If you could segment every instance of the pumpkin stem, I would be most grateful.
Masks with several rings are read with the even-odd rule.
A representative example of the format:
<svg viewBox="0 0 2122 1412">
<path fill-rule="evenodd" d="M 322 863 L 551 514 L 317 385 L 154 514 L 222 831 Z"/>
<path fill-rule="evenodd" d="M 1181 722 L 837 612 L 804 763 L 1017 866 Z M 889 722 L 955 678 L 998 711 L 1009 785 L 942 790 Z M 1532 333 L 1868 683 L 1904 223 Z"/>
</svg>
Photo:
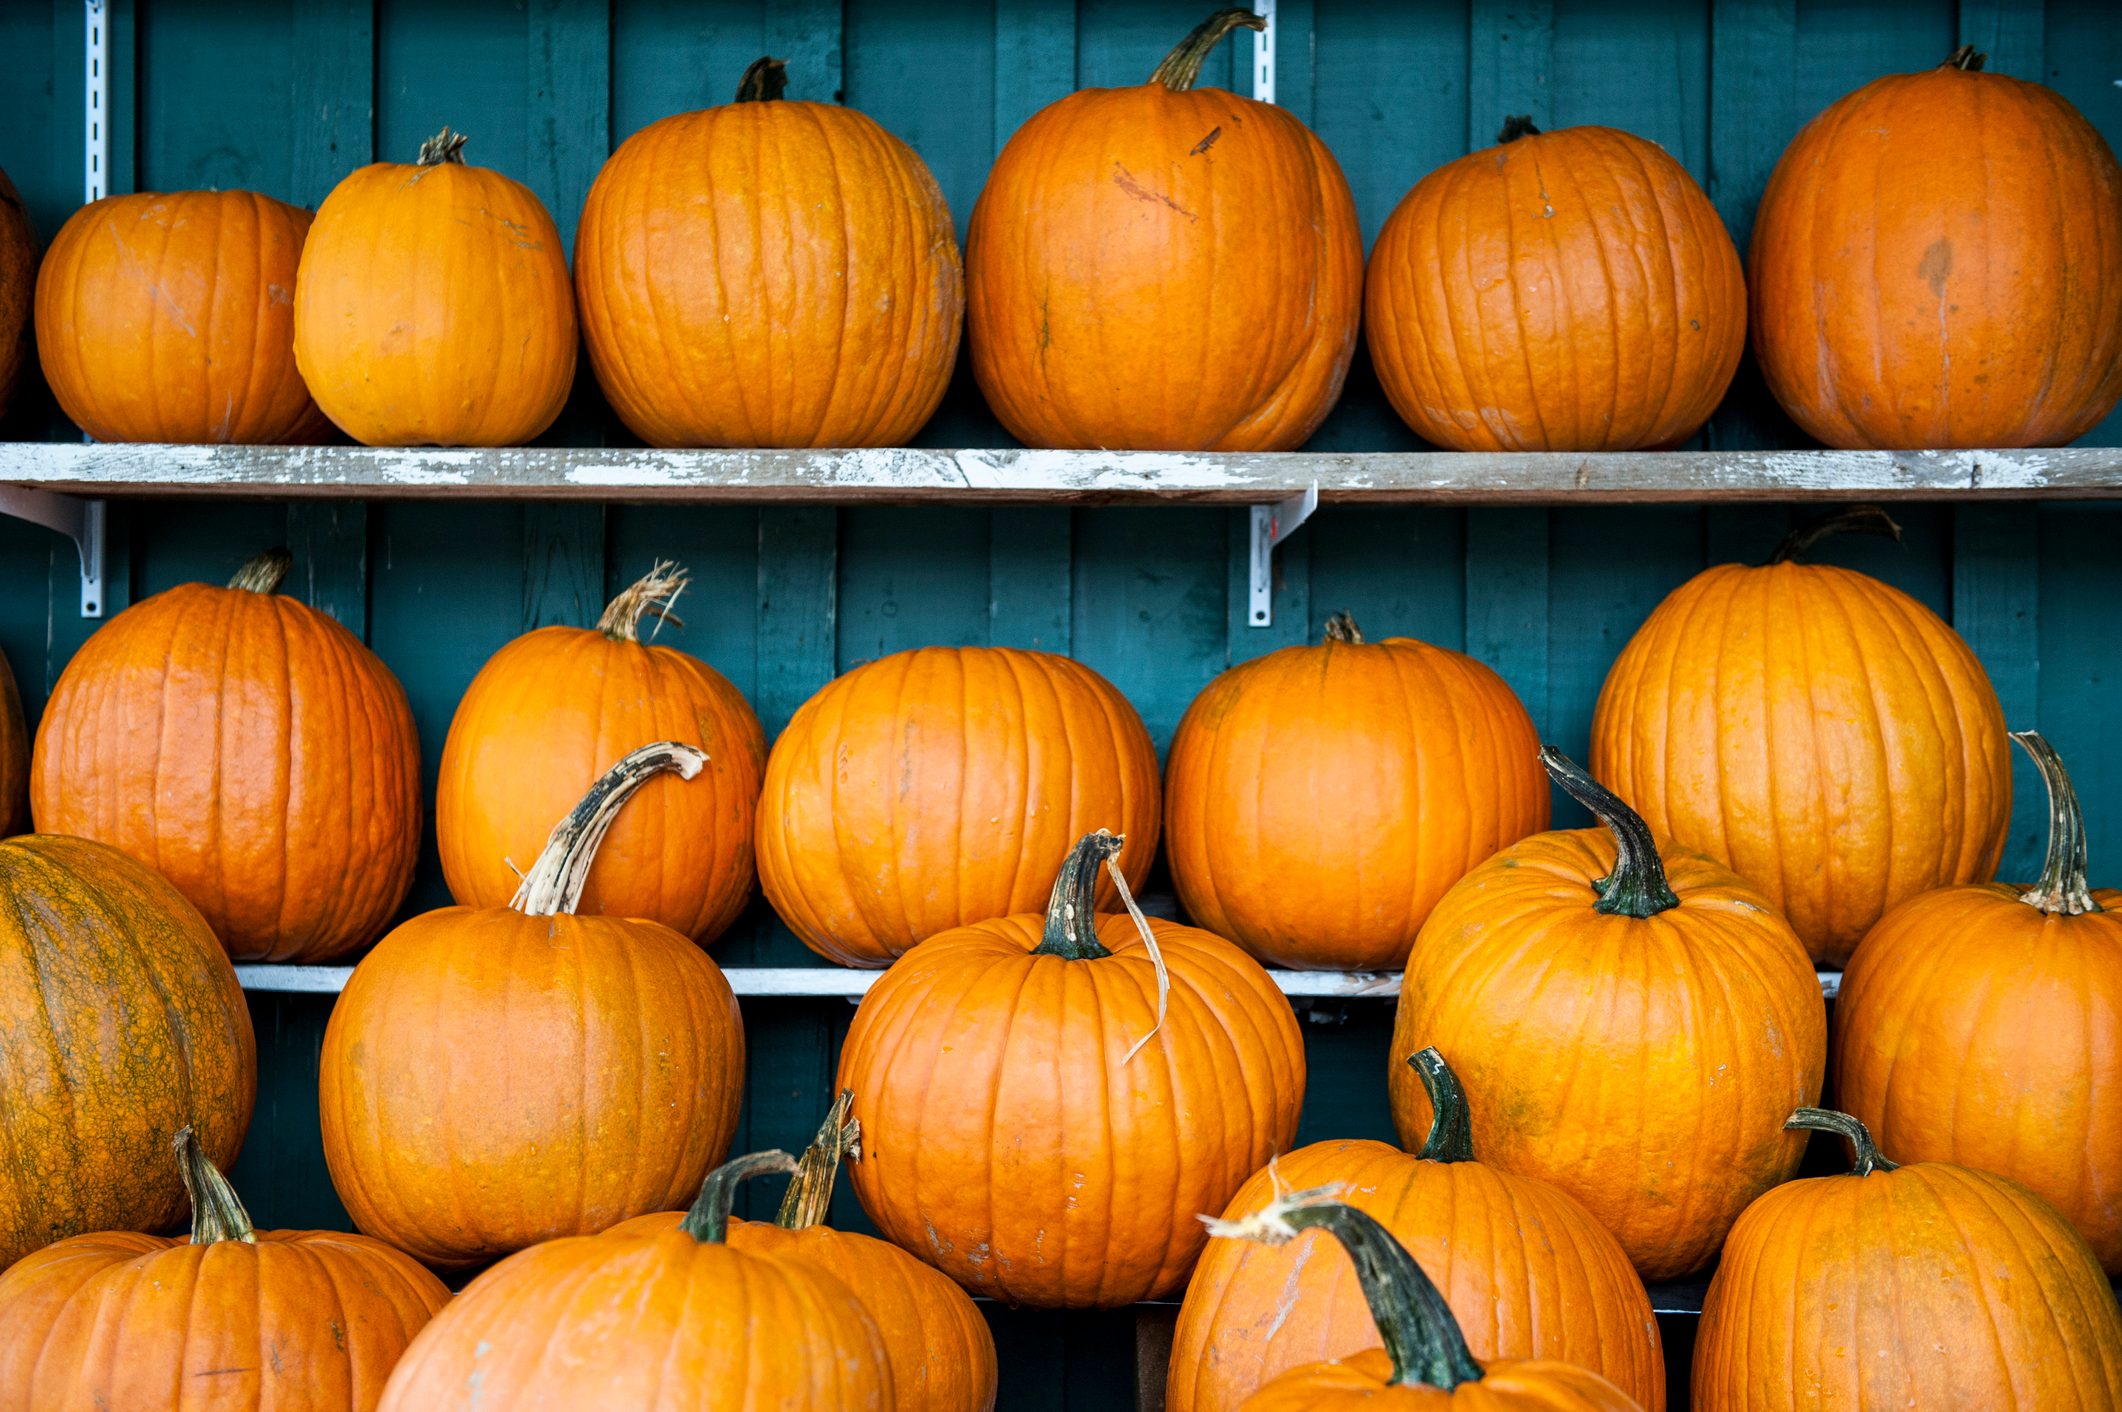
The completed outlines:
<svg viewBox="0 0 2122 1412">
<path fill-rule="evenodd" d="M 1986 63 L 1987 55 L 1979 52 L 1972 44 L 1963 44 L 1954 50 L 1940 67 L 1949 67 L 1965 72 L 1980 72 Z"/>
<path fill-rule="evenodd" d="M 1772 565 L 1795 561 L 1810 550 L 1817 541 L 1835 534 L 1853 532 L 1877 534 L 1900 541 L 1902 534 L 1901 527 L 1880 506 L 1865 504 L 1848 507 L 1817 518 L 1792 530 L 1767 562 Z"/>
<path fill-rule="evenodd" d="M 1471 1135 L 1470 1113 L 1462 1086 L 1437 1049 L 1432 1045 L 1411 1056 L 1408 1061 L 1422 1082 L 1433 1110 L 1432 1123 L 1423 1146 L 1416 1155 L 1420 1158 L 1445 1163 L 1476 1160 Z"/>
<path fill-rule="evenodd" d="M 2038 731 L 2010 732 L 2010 736 L 2031 756 L 2046 786 L 2050 817 L 2047 853 L 2041 880 L 2019 900 L 2051 915 L 2073 916 L 2104 911 L 2092 896 L 2087 882 L 2088 850 L 2081 808 L 2071 780 L 2058 754 Z"/>
<path fill-rule="evenodd" d="M 1786 1130 L 1813 1130 L 1834 1133 L 1848 1140 L 1854 1149 L 1851 1175 L 1862 1177 L 1878 1172 L 1891 1172 L 1898 1167 L 1882 1155 L 1867 1127 L 1853 1116 L 1836 1111 L 1802 1106 L 1794 1111 L 1784 1126 Z"/>
<path fill-rule="evenodd" d="M 227 585 L 231 589 L 269 595 L 277 591 L 291 569 L 293 561 L 291 553 L 285 547 L 277 547 L 263 552 L 244 563 Z"/>
<path fill-rule="evenodd" d="M 256 1245 L 255 1230 L 247 1213 L 227 1179 L 206 1156 L 189 1124 L 178 1130 L 173 1141 L 181 1179 L 192 1207 L 192 1245 L 202 1245 L 231 1240 Z"/>
<path fill-rule="evenodd" d="M 1149 83 L 1160 83 L 1172 92 L 1185 92 L 1191 89 L 1208 54 L 1237 28 L 1242 27 L 1258 32 L 1267 29 L 1267 19 L 1247 9 L 1229 8 L 1214 12 L 1179 42 L 1159 64 L 1150 76 Z"/>
<path fill-rule="evenodd" d="M 1284 1244 L 1305 1229 L 1324 1229 L 1345 1247 L 1393 1367 L 1392 1385 L 1421 1385 L 1448 1392 L 1462 1384 L 1479 1381 L 1483 1376 L 1446 1301 L 1407 1250 L 1370 1215 L 1336 1199 L 1339 1188 L 1322 1188 L 1282 1196 L 1257 1213 L 1232 1222 L 1205 1218 L 1211 1235 L 1270 1244 Z"/>
<path fill-rule="evenodd" d="M 748 66 L 741 78 L 734 101 L 739 103 L 772 101 L 781 99 L 787 87 L 786 60 L 763 56 Z"/>
<path fill-rule="evenodd" d="M 1053 887 L 1046 912 L 1043 939 L 1032 954 L 1057 955 L 1069 960 L 1099 959 L 1112 954 L 1099 941 L 1096 934 L 1095 894 L 1100 864 L 1121 852 L 1126 838 L 1101 828 L 1080 840 L 1065 859 Z"/>
<path fill-rule="evenodd" d="M 1617 844 L 1617 858 L 1612 872 L 1592 884 L 1599 897 L 1594 909 L 1602 914 L 1647 918 L 1680 905 L 1670 886 L 1650 828 L 1637 813 L 1552 745 L 1541 745 L 1538 758 L 1552 780 L 1609 828 Z"/>
<path fill-rule="evenodd" d="M 639 643 L 638 628 L 643 615 L 652 615 L 658 619 L 658 628 L 665 622 L 682 628 L 685 624 L 672 610 L 675 602 L 689 584 L 689 574 L 673 561 L 658 560 L 647 575 L 623 590 L 606 606 L 596 625 L 597 630 L 612 640 L 633 643 Z"/>
<path fill-rule="evenodd" d="M 431 167 L 446 164 L 464 165 L 462 151 L 469 139 L 465 134 L 454 132 L 446 125 L 436 136 L 424 142 L 419 151 L 416 164 L 421 167 Z"/>
<path fill-rule="evenodd" d="M 1329 617 L 1324 627 L 1324 642 L 1361 645 L 1365 640 L 1352 615 L 1346 612 L 1336 612 Z"/>
<path fill-rule="evenodd" d="M 777 1215 L 776 1224 L 785 1229 L 798 1230 L 822 1224 L 826 1218 L 839 1167 L 843 1158 L 860 1159 L 860 1124 L 849 1115 L 854 1097 L 852 1090 L 841 1090 L 811 1145 L 802 1153 Z"/>
<path fill-rule="evenodd" d="M 708 758 L 703 751 L 683 743 L 668 741 L 643 746 L 627 754 L 593 785 L 585 798 L 552 830 L 547 843 L 508 905 L 529 917 L 574 913 L 597 850 L 623 805 L 644 782 L 664 770 L 674 771 L 684 780 L 695 778 Z"/>
<path fill-rule="evenodd" d="M 725 1239 L 737 1188 L 745 1181 L 758 1176 L 797 1172 L 798 1164 L 786 1151 L 775 1149 L 735 1158 L 712 1170 L 703 1181 L 699 1194 L 678 1228 L 701 1244 L 721 1244 Z"/>
<path fill-rule="evenodd" d="M 1537 127 L 1529 115 L 1506 116 L 1497 140 L 1499 144 L 1507 144 L 1525 137 L 1540 135 L 1541 129 Z"/>
</svg>

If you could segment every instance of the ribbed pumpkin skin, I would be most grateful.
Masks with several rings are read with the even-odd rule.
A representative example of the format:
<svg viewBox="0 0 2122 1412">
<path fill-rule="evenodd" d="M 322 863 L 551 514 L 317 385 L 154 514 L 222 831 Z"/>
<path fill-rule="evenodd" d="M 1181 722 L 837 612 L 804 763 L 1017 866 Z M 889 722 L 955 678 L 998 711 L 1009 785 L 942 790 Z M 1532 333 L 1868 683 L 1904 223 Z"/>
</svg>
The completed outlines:
<svg viewBox="0 0 2122 1412">
<path fill-rule="evenodd" d="M 1722 399 L 1745 345 L 1746 291 L 1736 250 L 1712 204 L 1684 168 L 1652 142 L 1606 127 L 1579 127 L 1527 135 L 1453 161 L 1418 182 L 1383 226 L 1372 254 L 1366 289 L 1367 338 L 1381 383 L 1400 416 L 1423 438 L 1446 448 L 1480 451 L 1610 451 L 1668 447 L 1694 434 Z"/>
<path fill-rule="evenodd" d="M 1814 1408 L 2038 1409 L 2042 1412 L 2103 1412 L 2122 1403 L 2122 1323 L 2112 1290 L 2083 1242 L 2060 1216 L 2021 1187 L 1985 1172 L 1921 1162 L 1895 1171 L 1794 1181 L 1762 1196 L 1734 1227 L 1704 1301 L 1693 1366 L 1692 1406 L 1699 1412 L 1792 1412 Z"/>
<path fill-rule="evenodd" d="M 424 1329 L 390 1378 L 379 1412 L 835 1412 L 885 1412 L 893 1406 L 890 1370 L 875 1323 L 846 1285 L 804 1261 L 745 1252 L 675 1232 L 551 1240 L 520 1253 L 477 1278 Z"/>
<path fill-rule="evenodd" d="M 1483 1378 L 1448 1391 L 1415 1384 L 1388 1387 L 1393 1368 L 1383 1349 L 1373 1347 L 1340 1362 L 1316 1364 L 1286 1373 L 1242 1404 L 1242 1412 L 1641 1412 L 1639 1404 L 1599 1375 L 1577 1366 L 1558 1362 L 1504 1363 L 1486 1371 Z"/>
<path fill-rule="evenodd" d="M 443 1283 L 400 1252 L 360 1235 L 323 1231 L 257 1231 L 257 1244 L 222 1239 L 205 1244 L 122 1233 L 84 1235 L 36 1253 L 0 1276 L 0 1412 L 92 1407 L 147 1412 L 372 1412 L 394 1365 L 414 1336 L 450 1298 Z"/>
<path fill-rule="evenodd" d="M 31 743 L 15 678 L 4 656 L 0 656 L 0 839 L 21 832 L 29 825 L 27 793 Z"/>
<path fill-rule="evenodd" d="M 757 856 L 761 885 L 778 914 L 812 950 L 843 965 L 883 967 L 916 943 L 952 928 L 1042 908 L 1062 859 L 1083 834 L 1102 827 L 1127 836 L 1120 866 L 1134 887 L 1144 880 L 1156 854 L 1161 796 L 1154 749 L 1136 711 L 1112 685 L 1088 667 L 1054 654 L 1013 649 L 932 647 L 892 654 L 841 675 L 800 708 L 772 748 L 758 814 Z M 1099 887 L 1100 906 L 1118 905 L 1108 880 Z"/>
<path fill-rule="evenodd" d="M 1781 1128 L 1784 1117 L 1820 1094 L 1826 1050 L 1826 1016 L 1819 983 L 1804 949 L 1762 893 L 1707 858 L 1659 844 L 1677 907 L 1643 919 L 1597 913 L 1592 882 L 1611 873 L 1617 850 L 1605 828 L 1539 834 L 1495 855 L 1445 895 L 1416 941 L 1403 981 L 1392 1051 L 1391 1103 L 1402 1142 L 1413 1146 L 1429 1128 L 1431 1106 L 1403 1057 L 1431 1044 L 1449 1056 L 1468 1096 L 1483 1161 L 1503 1171 L 1544 1179 L 1579 1200 L 1619 1241 L 1646 1282 L 1678 1278 L 1707 1266 L 1747 1202 L 1795 1173 L 1806 1142 Z"/>
<path fill-rule="evenodd" d="M 1353 200 L 1337 162 L 1313 133 L 1285 110 L 1213 88 L 1174 92 L 1154 82 L 1133 87 L 1081 90 L 1044 108 L 1021 127 L 1000 153 L 971 215 L 967 255 L 969 340 L 977 382 L 997 417 L 1019 441 L 1037 447 L 1246 451 L 1292 450 L 1302 445 L 1337 400 L 1357 341 L 1363 256 Z"/>
<path fill-rule="evenodd" d="M 1162 1029 L 1128 1064 L 1121 1059 L 1157 1023 L 1156 982 L 1148 953 L 1128 916 L 1099 917 L 1097 939 L 1112 955 L 1090 961 L 1030 954 L 1041 943 L 1043 918 L 1027 914 L 980 923 L 934 937 L 900 959 L 864 997 L 842 1049 L 838 1087 L 854 1090 L 864 1156 L 850 1171 L 855 1190 L 880 1232 L 973 1291 L 1036 1307 L 1115 1307 L 1178 1291 L 1208 1238 L 1196 1214 L 1220 1210 L 1247 1178 L 1292 1141 L 1305 1089 L 1305 1052 L 1290 1005 L 1256 963 L 1230 943 L 1202 931 L 1150 918 L 1170 976 L 1169 1012 Z"/>
<path fill-rule="evenodd" d="M 374 938 L 392 917 L 410 885 L 423 825 L 417 732 L 403 689 L 379 658 L 330 616 L 280 594 L 188 584 L 150 597 L 118 614 L 88 640 L 63 670 L 39 725 L 31 774 L 31 806 L 40 831 L 96 838 L 145 861 L 178 886 L 236 959 L 317 962 L 345 955 Z"/>
<path fill-rule="evenodd" d="M 550 626 L 516 639 L 497 652 L 475 676 L 457 707 L 443 751 L 437 788 L 436 823 L 442 864 L 453 898 L 470 907 L 504 907 L 519 885 L 509 860 L 526 869 L 542 848 L 552 827 L 625 752 L 652 741 L 674 740 L 703 749 L 709 761 L 694 780 L 650 779 L 617 818 L 598 850 L 578 913 L 654 920 L 705 944 L 725 930 L 749 899 L 754 877 L 754 814 L 765 766 L 766 743 L 757 718 L 734 685 L 704 662 L 671 648 L 622 640 L 593 629 Z"/>
<path fill-rule="evenodd" d="M 167 1227 L 186 1209 L 186 1197 L 168 1151 L 176 1130 L 190 1123 L 210 1159 L 222 1167 L 235 1161 L 249 1123 L 256 1084 L 255 1044 L 248 1009 L 227 958 L 197 913 L 162 878 L 115 850 L 77 837 L 23 836 L 0 843 L 0 1147 L 14 1155 L 0 1170 L 0 1269 L 55 1240 L 108 1229 Z"/>
<path fill-rule="evenodd" d="M 2122 1273 L 2122 1086 L 2115 1067 L 2122 1052 L 2122 891 L 2101 888 L 2092 894 L 2104 911 L 2076 916 L 2048 915 L 2020 901 L 2018 888 L 1991 883 L 1929 892 L 1895 908 L 1865 938 L 1845 970 L 1834 1016 L 1838 1106 L 1869 1126 L 1892 1156 L 1912 1162 L 1946 1162 L 2008 1177 L 2041 1195 L 2071 1222 L 2109 1273 Z"/>
<path fill-rule="evenodd" d="M 2092 125 L 2061 96 L 2038 83 L 1947 67 L 1880 78 L 1833 104 L 1798 133 L 1775 168 L 1758 208 L 1749 264 L 1756 354 L 1773 394 L 1803 430 L 1833 448 L 2053 447 L 2071 442 L 2102 420 L 2122 396 L 2122 168 Z"/>
<path fill-rule="evenodd" d="M 603 167 L 584 205 L 575 254 L 583 330 L 598 382 L 626 425 L 650 445 L 776 447 L 893 446 L 907 442 L 932 415 L 952 375 L 963 318 L 963 275 L 950 211 L 932 174 L 913 150 L 862 113 L 838 105 L 779 100 L 739 102 L 664 118 L 628 138 Z"/>
<path fill-rule="evenodd" d="M 826 1271 L 853 1293 L 877 1324 L 891 1371 L 896 1412 L 992 1412 L 996 1398 L 997 1362 L 993 1336 L 975 1304 L 948 1278 L 887 1241 L 819 1225 L 790 1230 L 768 1221 L 732 1221 L 728 1224 L 727 1245 L 737 1251 L 765 1253 Z M 678 1229 L 685 1213 L 672 1211 L 638 1217 L 613 1228 L 610 1235 L 653 1234 Z"/>
<path fill-rule="evenodd" d="M 295 358 L 320 408 L 348 435 L 371 446 L 512 446 L 530 441 L 552 424 L 571 389 L 577 351 L 574 298 L 560 238 L 549 214 L 528 187 L 489 169 L 447 161 L 431 166 L 377 162 L 341 180 L 319 208 L 299 269 L 295 314 Z"/>
<path fill-rule="evenodd" d="M 746 1055 L 737 1003 L 719 969 L 689 940 L 653 922 L 452 907 L 417 916 L 396 928 L 357 967 L 331 1014 L 320 1059 L 320 1113 L 324 1151 L 334 1185 L 358 1227 L 440 1269 L 474 1264 L 561 1236 L 594 1234 L 628 1218 L 689 1201 L 734 1134 Z"/>
<path fill-rule="evenodd" d="M 75 212 L 55 235 L 39 276 L 36 305 L 37 349 L 45 376 L 61 408 L 88 434 L 101 441 L 250 444 L 314 440 L 326 426 L 295 365 L 292 316 L 299 263 L 311 213 L 257 193 L 237 190 L 130 194 L 106 197 Z"/>
<path fill-rule="evenodd" d="M 4 171 L 0 171 L 0 417 L 7 412 L 20 372 L 29 360 L 37 257 L 35 241 L 22 200 Z"/>
<path fill-rule="evenodd" d="M 2010 814 L 2010 751 L 2000 704 L 1979 662 L 1958 634 L 1918 601 L 1874 578 L 1832 566 L 1786 563 L 1754 568 L 1727 564 L 1706 570 L 1670 594 L 1624 648 L 1602 687 L 1592 725 L 1591 771 L 1638 810 L 1656 833 L 1720 860 L 1765 892 L 1823 965 L 1839 967 L 1885 910 L 1920 891 L 1992 877 L 2001 854 Z"/>
<path fill-rule="evenodd" d="M 1476 1161 L 1432 1162 L 1368 1139 L 1314 1143 L 1278 1159 L 1283 1192 L 1338 1184 L 1341 1199 L 1377 1218 L 1415 1257 L 1451 1305 L 1470 1349 L 1480 1360 L 1544 1358 L 1591 1367 L 1632 1394 L 1648 1412 L 1661 1412 L 1666 1398 L 1662 1346 L 1648 1297 L 1619 1245 L 1579 1204 L 1547 1184 L 1505 1173 Z M 1380 1338 L 1348 1257 L 1331 1238 L 1307 1231 L 1284 1247 L 1212 1239 L 1198 1264 L 1178 1318 L 1166 1396 L 1167 1412 L 1211 1412 L 1236 1407 L 1266 1383 L 1297 1365 L 1340 1358 L 1377 1346 Z M 1276 1197 L 1273 1178 L 1263 1170 L 1242 1186 L 1222 1215 L 1230 1221 L 1260 1210 Z"/>
<path fill-rule="evenodd" d="M 1289 647 L 1223 672 L 1197 697 L 1176 730 L 1167 762 L 1165 834 L 1174 883 L 1188 917 L 1271 965 L 1342 970 L 1401 967 L 1425 917 L 1447 888 L 1495 850 L 1548 826 L 1550 788 L 1536 760 L 1538 738 L 1523 706 L 1500 676 L 1473 658 L 1409 639 Z"/>
</svg>

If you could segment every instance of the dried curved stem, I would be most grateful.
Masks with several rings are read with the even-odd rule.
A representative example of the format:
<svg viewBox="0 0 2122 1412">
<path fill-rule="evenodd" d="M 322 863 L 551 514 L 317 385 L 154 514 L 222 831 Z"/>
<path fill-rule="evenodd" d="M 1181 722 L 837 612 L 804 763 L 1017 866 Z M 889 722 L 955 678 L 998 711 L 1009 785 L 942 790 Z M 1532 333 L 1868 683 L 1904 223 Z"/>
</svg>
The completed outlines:
<svg viewBox="0 0 2122 1412">
<path fill-rule="evenodd" d="M 1867 504 L 1848 507 L 1817 518 L 1792 530 L 1781 543 L 1768 562 L 1772 565 L 1794 561 L 1807 552 L 1819 540 L 1836 534 L 1856 532 L 1881 535 L 1899 541 L 1902 535 L 1901 528 L 1881 506 Z"/>
<path fill-rule="evenodd" d="M 685 624 L 673 611 L 674 604 L 690 582 L 688 571 L 673 561 L 658 560 L 649 573 L 623 590 L 608 603 L 596 624 L 597 630 L 613 640 L 638 643 L 640 622 L 645 615 L 654 615 L 660 625 L 665 622 L 682 628 Z"/>
<path fill-rule="evenodd" d="M 1599 896 L 1595 911 L 1644 919 L 1680 905 L 1669 883 L 1650 828 L 1629 806 L 1553 746 L 1542 744 L 1538 758 L 1550 777 L 1608 828 L 1616 841 L 1617 857 L 1612 872 L 1592 884 Z"/>
<path fill-rule="evenodd" d="M 203 1151 L 190 1124 L 178 1130 L 173 1141 L 181 1179 L 192 1207 L 192 1245 L 203 1245 L 229 1240 L 257 1244 L 253 1224 L 232 1186 Z"/>
<path fill-rule="evenodd" d="M 784 1229 L 798 1230 L 822 1224 L 827 1216 L 840 1164 L 844 1158 L 860 1159 L 860 1124 L 851 1115 L 853 1090 L 841 1090 L 814 1139 L 799 1158 L 775 1220 Z"/>
<path fill-rule="evenodd" d="M 1475 1157 L 1471 1134 L 1471 1118 L 1463 1088 L 1437 1049 L 1431 1045 L 1411 1056 L 1407 1062 L 1416 1072 L 1425 1089 L 1433 1110 L 1432 1124 L 1422 1147 L 1416 1155 L 1423 1159 L 1445 1162 L 1474 1161 Z"/>
<path fill-rule="evenodd" d="M 2046 786 L 2050 817 L 2046 858 L 2041 879 L 2019 899 L 2049 915 L 2073 916 L 2104 911 L 2091 894 L 2088 879 L 2088 848 L 2080 802 L 2060 756 L 2038 731 L 2010 732 L 2011 737 L 2031 756 Z"/>
<path fill-rule="evenodd" d="M 285 547 L 277 547 L 262 552 L 242 565 L 227 585 L 230 589 L 247 591 L 268 596 L 277 591 L 291 569 L 293 561 L 291 553 Z"/>
<path fill-rule="evenodd" d="M 1191 89 L 1208 54 L 1238 27 L 1263 32 L 1267 26 L 1265 18 L 1248 9 L 1228 8 L 1213 13 L 1185 37 L 1159 64 L 1150 77 L 1149 82 L 1161 84 L 1172 92 L 1184 92 Z"/>
<path fill-rule="evenodd" d="M 1050 895 L 1041 943 L 1032 954 L 1056 955 L 1071 960 L 1098 959 L 1112 954 L 1096 937 L 1095 892 L 1099 865 L 1121 853 L 1126 837 L 1101 829 L 1083 837 L 1065 858 Z"/>
<path fill-rule="evenodd" d="M 699 748 L 667 740 L 631 751 L 601 777 L 579 804 L 553 830 L 544 849 L 523 879 L 509 906 L 529 916 L 572 914 L 577 906 L 597 849 L 624 804 L 645 781 L 667 769 L 688 780 L 696 777 L 708 758 Z"/>
<path fill-rule="evenodd" d="M 739 103 L 772 101 L 781 99 L 787 87 L 786 60 L 763 56 L 749 65 L 741 78 L 734 100 Z"/>
<path fill-rule="evenodd" d="M 704 1180 L 699 1194 L 678 1228 L 698 1242 L 718 1244 L 724 1241 L 737 1188 L 745 1181 L 758 1176 L 797 1171 L 797 1161 L 783 1150 L 775 1149 L 735 1158 L 710 1172 Z"/>
<path fill-rule="evenodd" d="M 464 165 L 462 151 L 468 141 L 467 135 L 454 132 L 446 125 L 437 135 L 424 142 L 419 151 L 416 164 L 421 167 L 431 167 L 446 164 Z"/>
<path fill-rule="evenodd" d="M 1851 1115 L 1827 1109 L 1802 1107 L 1795 1110 L 1784 1126 L 1786 1130 L 1810 1130 L 1830 1132 L 1841 1136 L 1851 1143 L 1853 1151 L 1851 1175 L 1862 1177 L 1878 1172 L 1892 1172 L 1898 1166 L 1882 1155 L 1866 1125 Z"/>
<path fill-rule="evenodd" d="M 1327 620 L 1324 630 L 1324 640 L 1329 643 L 1362 645 L 1365 640 L 1353 616 L 1345 611 L 1332 614 Z"/>
</svg>

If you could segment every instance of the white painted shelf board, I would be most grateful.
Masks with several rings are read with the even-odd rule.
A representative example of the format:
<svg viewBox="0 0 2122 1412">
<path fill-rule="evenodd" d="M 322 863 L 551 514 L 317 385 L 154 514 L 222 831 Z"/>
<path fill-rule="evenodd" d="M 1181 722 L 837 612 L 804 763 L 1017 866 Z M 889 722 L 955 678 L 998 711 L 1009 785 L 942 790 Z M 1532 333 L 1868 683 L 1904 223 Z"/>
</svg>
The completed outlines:
<svg viewBox="0 0 2122 1412">
<path fill-rule="evenodd" d="M 1927 452 L 1746 451 L 1573 454 L 1395 453 L 1167 453 L 1003 449 L 669 450 L 586 448 L 482 448 L 254 447 L 0 442 L 0 482 L 88 496 L 218 496 L 352 498 L 581 498 L 621 501 L 988 503 L 1017 502 L 1247 504 L 1279 499 L 1316 484 L 1325 503 L 1557 504 L 1574 502 L 1689 503 L 1711 500 L 1771 500 L 2093 498 L 2122 496 L 2122 448 Z"/>
</svg>

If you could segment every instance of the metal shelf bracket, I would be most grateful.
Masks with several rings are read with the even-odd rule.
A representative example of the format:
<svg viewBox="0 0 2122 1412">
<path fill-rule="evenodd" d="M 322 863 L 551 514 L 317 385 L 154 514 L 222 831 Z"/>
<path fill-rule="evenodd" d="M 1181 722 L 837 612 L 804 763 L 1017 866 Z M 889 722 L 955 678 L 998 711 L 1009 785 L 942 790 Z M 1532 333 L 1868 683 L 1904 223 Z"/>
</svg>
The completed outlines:
<svg viewBox="0 0 2122 1412">
<path fill-rule="evenodd" d="M 1272 504 L 1258 504 L 1251 507 L 1249 626 L 1257 628 L 1272 626 L 1273 584 L 1272 552 L 1275 546 L 1293 534 L 1316 510 L 1318 503 L 1318 484 L 1314 480 L 1305 491 Z"/>
<path fill-rule="evenodd" d="M 81 575 L 80 613 L 83 618 L 100 618 L 104 615 L 106 564 L 106 503 L 101 500 L 84 500 L 27 487 L 0 485 L 0 514 L 41 525 L 72 539 L 79 554 Z"/>
</svg>

